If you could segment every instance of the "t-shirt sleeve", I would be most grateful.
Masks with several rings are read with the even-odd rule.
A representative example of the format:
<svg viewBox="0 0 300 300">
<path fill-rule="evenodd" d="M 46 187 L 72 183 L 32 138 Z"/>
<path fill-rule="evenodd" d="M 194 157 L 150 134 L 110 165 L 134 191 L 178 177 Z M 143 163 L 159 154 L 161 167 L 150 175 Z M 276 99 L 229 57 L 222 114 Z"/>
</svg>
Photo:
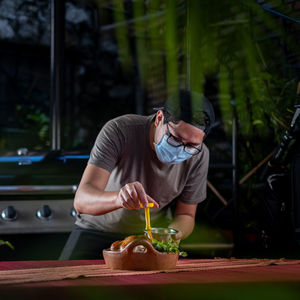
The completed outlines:
<svg viewBox="0 0 300 300">
<path fill-rule="evenodd" d="M 110 172 L 114 169 L 121 155 L 123 149 L 124 141 L 124 136 L 121 131 L 118 125 L 114 120 L 111 120 L 105 124 L 98 135 L 95 142 L 90 154 L 90 158 L 88 162 L 90 164 L 92 164 L 102 168 Z"/>
<path fill-rule="evenodd" d="M 183 190 L 178 199 L 183 202 L 189 204 L 196 204 L 201 202 L 205 200 L 206 198 L 207 176 L 208 172 L 209 158 L 209 152 L 208 148 L 204 145 L 203 150 L 201 157 L 193 167 L 189 173 L 187 181 Z"/>
</svg>

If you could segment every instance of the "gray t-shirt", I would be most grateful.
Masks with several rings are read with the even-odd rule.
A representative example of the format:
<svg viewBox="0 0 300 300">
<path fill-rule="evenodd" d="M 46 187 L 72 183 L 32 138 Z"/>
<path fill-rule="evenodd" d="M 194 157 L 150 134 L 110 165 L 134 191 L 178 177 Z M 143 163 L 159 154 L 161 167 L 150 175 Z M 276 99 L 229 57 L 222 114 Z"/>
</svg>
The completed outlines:
<svg viewBox="0 0 300 300">
<path fill-rule="evenodd" d="M 149 135 L 150 131 L 150 125 L 156 115 L 146 116 L 135 115 L 131 114 L 118 117 L 106 123 L 100 132 L 96 140 L 90 156 L 88 163 L 103 168 L 111 173 L 105 191 L 119 191 L 125 184 L 138 181 L 143 185 L 146 193 L 159 203 L 160 207 L 157 209 L 150 209 L 152 227 L 157 226 L 165 226 L 164 222 L 169 222 L 171 217 L 169 207 L 171 202 L 179 200 L 185 203 L 192 204 L 201 203 L 206 197 L 206 181 L 208 169 L 209 156 L 209 152 L 205 144 L 200 153 L 179 164 L 166 164 L 161 162 L 157 157 L 155 151 L 151 148 Z M 97 229 L 101 231 L 129 234 L 142 233 L 145 226 L 144 210 L 129 210 L 121 208 L 106 214 L 98 216 L 94 216 L 86 214 L 81 214 L 77 217 L 76 224 L 83 228 Z"/>
</svg>

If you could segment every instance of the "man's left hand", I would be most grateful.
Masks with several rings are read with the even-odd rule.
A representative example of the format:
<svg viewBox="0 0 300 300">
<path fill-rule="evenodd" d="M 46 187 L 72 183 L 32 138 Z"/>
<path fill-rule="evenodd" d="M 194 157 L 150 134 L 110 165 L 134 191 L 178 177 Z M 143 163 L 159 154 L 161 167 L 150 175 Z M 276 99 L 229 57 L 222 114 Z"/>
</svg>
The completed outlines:
<svg viewBox="0 0 300 300">
<path fill-rule="evenodd" d="M 174 239 L 175 237 L 175 241 L 178 245 L 179 244 L 183 236 L 183 234 L 179 229 L 178 232 L 175 236 Z"/>
</svg>

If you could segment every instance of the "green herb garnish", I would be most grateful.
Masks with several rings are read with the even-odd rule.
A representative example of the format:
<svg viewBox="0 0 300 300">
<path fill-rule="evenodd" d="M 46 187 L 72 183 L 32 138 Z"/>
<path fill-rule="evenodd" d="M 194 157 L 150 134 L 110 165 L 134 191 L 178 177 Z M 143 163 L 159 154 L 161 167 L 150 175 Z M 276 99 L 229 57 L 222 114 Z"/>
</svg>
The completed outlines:
<svg viewBox="0 0 300 300">
<path fill-rule="evenodd" d="M 187 255 L 187 253 L 183 251 L 180 251 L 179 246 L 179 244 L 171 238 L 167 241 L 169 242 L 163 241 L 159 241 L 155 239 L 152 240 L 153 247 L 158 251 L 160 252 L 175 253 L 179 253 L 179 256 L 186 257 Z"/>
</svg>

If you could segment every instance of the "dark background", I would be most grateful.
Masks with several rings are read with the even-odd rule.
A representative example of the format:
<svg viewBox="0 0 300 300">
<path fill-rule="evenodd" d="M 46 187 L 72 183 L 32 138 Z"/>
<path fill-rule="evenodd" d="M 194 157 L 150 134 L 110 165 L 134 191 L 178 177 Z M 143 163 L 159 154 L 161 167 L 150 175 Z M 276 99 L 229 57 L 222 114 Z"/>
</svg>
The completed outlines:
<svg viewBox="0 0 300 300">
<path fill-rule="evenodd" d="M 57 157 L 69 154 L 87 156 L 100 129 L 110 119 L 125 113 L 152 114 L 152 107 L 162 104 L 170 91 L 167 48 L 162 51 L 164 39 L 160 34 L 168 29 L 168 22 L 172 17 L 167 1 L 136 1 L 142 5 L 135 7 L 132 1 L 65 1 L 63 14 L 64 25 L 57 30 L 63 37 L 61 65 L 59 116 L 60 145 L 53 146 L 53 97 L 51 51 L 51 6 L 54 1 L 0 0 L 0 157 L 11 157 L 16 155 L 17 149 L 27 147 L 31 156 L 41 155 L 45 158 L 42 163 L 35 163 L 30 166 L 19 166 L 4 160 L 0 162 L 0 185 L 78 184 L 87 159 L 58 161 Z M 207 200 L 199 206 L 197 217 L 197 228 L 187 243 L 200 243 L 230 245 L 238 235 L 239 248 L 235 255 L 295 255 L 297 249 L 292 238 L 281 242 L 287 247 L 272 247 L 267 249 L 261 236 L 263 215 L 264 183 L 260 178 L 263 166 L 243 184 L 237 184 L 239 180 L 262 161 L 278 144 L 289 125 L 294 111 L 294 104 L 300 103 L 296 95 L 297 84 L 299 80 L 299 24 L 283 16 L 297 17 L 300 9 L 298 1 L 225 1 L 221 4 L 213 1 L 202 1 L 199 7 L 199 26 L 194 23 L 192 34 L 200 35 L 193 44 L 195 53 L 202 59 L 198 73 L 192 72 L 191 84 L 202 78 L 200 90 L 214 105 L 216 116 L 214 127 L 206 142 L 210 150 L 210 169 L 208 179 L 227 202 L 226 207 L 209 188 Z M 0 247 L 3 259 L 56 259 L 67 237 L 67 233 L 1 235 L 1 239 L 8 240 L 16 247 L 15 253 L 5 246 Z M 176 51 L 180 84 L 188 82 L 188 73 L 184 70 L 186 53 L 183 45 L 184 35 L 188 30 L 185 17 L 192 1 L 175 1 L 173 14 L 177 20 L 176 28 L 178 43 L 173 45 Z M 203 51 L 201 42 L 207 34 L 223 44 L 222 49 L 211 58 L 213 46 Z M 213 249 L 190 251 L 190 255 L 202 256 L 231 255 L 233 250 L 226 247 L 220 250 Z M 243 27 L 248 36 L 244 38 L 244 48 L 238 48 L 240 36 L 232 33 Z M 281 12 L 284 16 L 267 11 L 263 6 Z M 257 65 L 250 59 L 256 59 L 262 71 L 250 67 Z M 218 27 L 219 31 L 199 31 L 206 26 L 207 30 Z M 232 151 L 235 142 L 237 153 L 236 162 Z M 152 21 L 136 21 L 153 15 Z M 234 121 L 238 124 L 236 133 L 231 127 Z M 6 196 L 0 195 L 0 201 L 11 200 Z M 230 79 L 231 84 L 222 83 L 225 77 Z M 223 73 L 224 65 L 233 72 Z M 29 198 L 18 196 L 19 201 Z M 144 46 L 140 44 L 141 40 L 147 41 Z M 290 161 L 284 165 L 290 169 Z M 145 27 L 148 35 L 143 36 Z M 125 41 L 119 37 L 125 34 Z M 125 12 L 120 18 L 119 11 Z M 253 47 L 246 44 L 250 41 Z"/>
</svg>

